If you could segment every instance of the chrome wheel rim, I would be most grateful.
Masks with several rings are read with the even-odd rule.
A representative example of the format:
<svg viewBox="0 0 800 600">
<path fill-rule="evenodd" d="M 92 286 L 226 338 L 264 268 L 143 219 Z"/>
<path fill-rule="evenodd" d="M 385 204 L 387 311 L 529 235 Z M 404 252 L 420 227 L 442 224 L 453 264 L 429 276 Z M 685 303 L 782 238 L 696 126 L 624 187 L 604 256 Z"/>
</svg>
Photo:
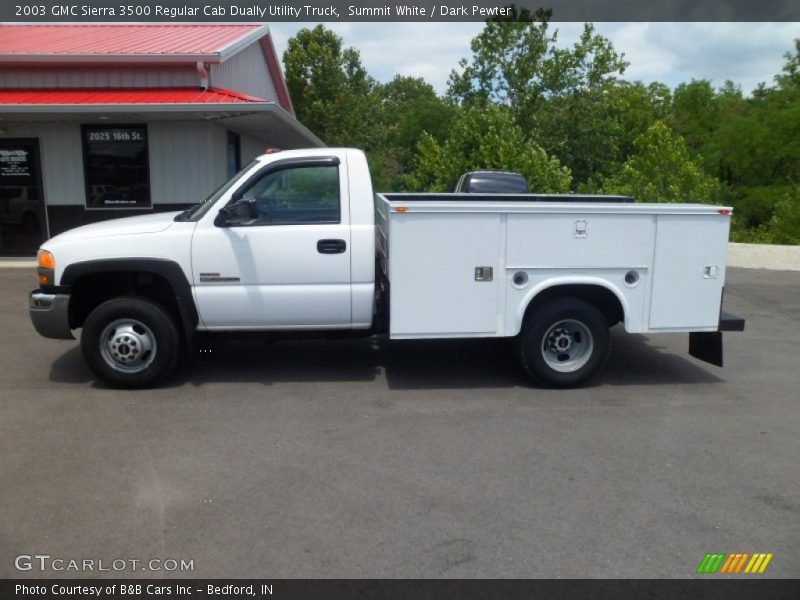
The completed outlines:
<svg viewBox="0 0 800 600">
<path fill-rule="evenodd" d="M 573 372 L 581 368 L 587 364 L 592 354 L 593 348 L 593 337 L 588 327 L 578 320 L 566 319 L 553 324 L 544 334 L 541 349 L 544 360 L 548 367 L 555 371 L 564 373 Z"/>
<path fill-rule="evenodd" d="M 106 363 L 114 370 L 131 374 L 140 373 L 149 367 L 155 359 L 157 346 L 155 337 L 149 327 L 136 319 L 118 319 L 106 326 L 100 338 L 100 353 Z"/>
</svg>

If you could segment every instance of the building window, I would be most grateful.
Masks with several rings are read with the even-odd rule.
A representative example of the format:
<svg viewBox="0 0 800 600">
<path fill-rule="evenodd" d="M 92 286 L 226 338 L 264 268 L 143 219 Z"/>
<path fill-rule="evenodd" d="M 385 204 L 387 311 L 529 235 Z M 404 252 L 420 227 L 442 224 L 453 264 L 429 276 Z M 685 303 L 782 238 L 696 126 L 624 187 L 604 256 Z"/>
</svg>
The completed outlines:
<svg viewBox="0 0 800 600">
<path fill-rule="evenodd" d="M 237 133 L 227 130 L 227 145 L 226 149 L 227 167 L 227 177 L 231 178 L 241 170 L 240 136 Z"/>
<path fill-rule="evenodd" d="M 151 207 L 148 162 L 147 129 L 146 125 L 83 125 L 82 130 L 86 193 L 86 207 L 92 209 L 118 209 L 147 208 Z"/>
</svg>

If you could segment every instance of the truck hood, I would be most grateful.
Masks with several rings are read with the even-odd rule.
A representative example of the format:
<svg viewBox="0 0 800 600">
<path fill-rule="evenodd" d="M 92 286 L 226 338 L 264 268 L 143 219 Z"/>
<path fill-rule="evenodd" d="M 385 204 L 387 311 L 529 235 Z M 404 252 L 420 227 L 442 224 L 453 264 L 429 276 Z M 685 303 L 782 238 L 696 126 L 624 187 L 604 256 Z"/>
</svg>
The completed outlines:
<svg viewBox="0 0 800 600">
<path fill-rule="evenodd" d="M 60 234 L 50 239 L 45 245 L 67 241 L 77 238 L 84 240 L 92 238 L 137 234 L 155 233 L 166 230 L 174 224 L 174 218 L 180 211 L 175 212 L 160 213 L 131 217 L 112 219 L 78 227 Z"/>
</svg>

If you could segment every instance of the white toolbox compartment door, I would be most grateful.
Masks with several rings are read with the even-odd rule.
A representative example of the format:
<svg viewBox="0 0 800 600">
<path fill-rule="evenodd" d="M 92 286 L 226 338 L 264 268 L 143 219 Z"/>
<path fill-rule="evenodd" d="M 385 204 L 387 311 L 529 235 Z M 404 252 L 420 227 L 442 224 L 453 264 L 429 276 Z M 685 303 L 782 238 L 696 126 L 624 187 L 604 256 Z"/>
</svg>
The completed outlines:
<svg viewBox="0 0 800 600">
<path fill-rule="evenodd" d="M 499 284 L 503 274 L 499 266 L 501 251 L 501 218 L 499 214 L 411 213 L 392 213 L 390 244 L 390 335 L 400 337 L 466 337 L 472 335 L 491 335 L 498 331 Z M 487 267 L 492 270 L 491 279 L 476 280 L 476 267 Z"/>
<path fill-rule="evenodd" d="M 717 328 L 719 320 L 721 295 L 725 274 L 729 220 L 719 215 L 658 215 L 650 321 L 650 329 L 676 329 Z"/>
</svg>

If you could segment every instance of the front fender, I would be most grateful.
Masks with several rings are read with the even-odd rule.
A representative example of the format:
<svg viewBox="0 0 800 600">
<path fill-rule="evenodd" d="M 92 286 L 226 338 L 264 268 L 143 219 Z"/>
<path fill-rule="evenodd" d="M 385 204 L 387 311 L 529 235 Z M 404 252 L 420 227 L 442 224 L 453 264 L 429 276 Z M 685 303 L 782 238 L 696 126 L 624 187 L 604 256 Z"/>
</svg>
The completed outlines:
<svg viewBox="0 0 800 600">
<path fill-rule="evenodd" d="M 100 259 L 77 262 L 68 265 L 65 269 L 59 282 L 61 286 L 70 286 L 81 277 L 92 274 L 129 272 L 138 273 L 150 273 L 160 276 L 170 284 L 174 292 L 185 334 L 188 340 L 196 329 L 198 321 L 198 313 L 189 282 L 181 266 L 176 262 L 168 259 L 150 258 L 122 258 L 118 259 Z"/>
</svg>

